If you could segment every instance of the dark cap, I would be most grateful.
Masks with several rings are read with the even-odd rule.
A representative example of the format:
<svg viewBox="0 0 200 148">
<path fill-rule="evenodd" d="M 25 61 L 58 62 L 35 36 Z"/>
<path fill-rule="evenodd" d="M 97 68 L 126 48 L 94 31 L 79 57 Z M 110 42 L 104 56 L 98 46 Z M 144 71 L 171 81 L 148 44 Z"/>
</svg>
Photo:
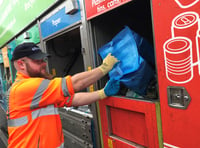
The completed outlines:
<svg viewBox="0 0 200 148">
<path fill-rule="evenodd" d="M 27 43 L 23 43 L 19 45 L 14 49 L 12 57 L 12 59 L 10 60 L 14 61 L 23 57 L 27 57 L 33 59 L 42 59 L 48 56 L 49 56 L 49 55 L 41 51 L 41 49 L 35 44 L 31 42 L 25 42 Z"/>
</svg>

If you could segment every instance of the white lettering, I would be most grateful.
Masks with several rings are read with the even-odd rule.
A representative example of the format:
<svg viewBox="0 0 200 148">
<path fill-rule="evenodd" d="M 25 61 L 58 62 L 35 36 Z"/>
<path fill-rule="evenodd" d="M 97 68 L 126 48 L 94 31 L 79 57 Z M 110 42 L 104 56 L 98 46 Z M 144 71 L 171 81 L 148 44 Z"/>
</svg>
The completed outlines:
<svg viewBox="0 0 200 148">
<path fill-rule="evenodd" d="M 106 0 L 92 0 L 92 7 L 96 6 L 101 3 L 105 1 Z"/>
<path fill-rule="evenodd" d="M 13 18 L 13 19 L 7 26 L 4 31 L 0 34 L 0 38 L 2 38 L 7 32 L 9 30 L 13 27 L 16 22 L 16 18 Z"/>
<path fill-rule="evenodd" d="M 61 18 L 59 18 L 55 20 L 52 20 L 52 25 L 57 27 L 57 25 L 61 22 Z"/>
<path fill-rule="evenodd" d="M 18 0 L 13 0 L 12 3 L 13 1 L 13 5 L 15 5 L 20 1 Z"/>
<path fill-rule="evenodd" d="M 33 46 L 32 51 L 40 50 L 38 47 L 34 47 Z"/>
<path fill-rule="evenodd" d="M 3 2 L 3 0 L 0 0 L 0 7 Z"/>
<path fill-rule="evenodd" d="M 28 2 L 24 4 L 24 7 L 25 11 L 26 11 L 31 8 L 35 1 L 36 0 L 28 0 L 30 1 L 26 1 Z"/>
<path fill-rule="evenodd" d="M 113 6 L 121 3 L 121 0 L 113 0 L 109 2 L 108 1 L 107 6 L 108 8 L 113 7 Z"/>
<path fill-rule="evenodd" d="M 98 13 L 105 10 L 106 9 L 104 5 L 100 6 L 99 7 L 98 5 L 97 10 Z"/>
<path fill-rule="evenodd" d="M 11 5 L 8 5 L 5 10 L 6 10 L 2 16 L 0 22 L 1 25 L 2 23 L 2 21 L 3 23 L 11 11 L 12 9 Z"/>
</svg>

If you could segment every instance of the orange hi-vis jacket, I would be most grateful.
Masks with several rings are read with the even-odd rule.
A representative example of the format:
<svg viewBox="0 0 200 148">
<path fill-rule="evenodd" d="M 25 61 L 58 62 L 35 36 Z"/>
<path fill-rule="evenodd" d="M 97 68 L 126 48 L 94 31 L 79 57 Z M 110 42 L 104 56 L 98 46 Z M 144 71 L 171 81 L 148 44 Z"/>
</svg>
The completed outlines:
<svg viewBox="0 0 200 148">
<path fill-rule="evenodd" d="M 8 93 L 8 129 L 9 135 L 8 144 L 8 148 L 64 148 L 64 138 L 62 130 L 62 126 L 60 118 L 58 111 L 58 107 L 71 106 L 72 101 L 74 94 L 74 92 L 70 76 L 62 78 L 54 78 L 53 80 L 49 80 L 42 78 L 32 78 L 18 72 L 17 77 L 15 81 L 11 87 Z"/>
</svg>

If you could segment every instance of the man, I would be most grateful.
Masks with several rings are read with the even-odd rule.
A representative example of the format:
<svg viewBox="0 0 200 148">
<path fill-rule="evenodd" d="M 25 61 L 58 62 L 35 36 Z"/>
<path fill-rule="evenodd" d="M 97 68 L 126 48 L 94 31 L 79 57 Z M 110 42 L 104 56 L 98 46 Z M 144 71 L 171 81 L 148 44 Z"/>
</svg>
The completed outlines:
<svg viewBox="0 0 200 148">
<path fill-rule="evenodd" d="M 92 92 L 85 92 L 73 93 L 83 89 L 94 83 L 108 73 L 118 61 L 114 56 L 109 55 L 104 59 L 103 64 L 93 70 L 80 73 L 73 76 L 67 76 L 63 78 L 56 78 L 52 79 L 51 75 L 46 72 L 46 63 L 44 59 L 49 55 L 44 53 L 33 43 L 23 43 L 14 49 L 12 60 L 17 71 L 17 76 L 15 81 L 9 90 L 8 95 L 8 116 L 9 148 L 58 148 L 64 147 L 64 140 L 62 131 L 62 127 L 59 114 L 57 108 L 65 106 L 77 106 L 89 104 L 117 93 L 119 89 L 119 82 L 110 80 L 104 88 L 100 90 Z"/>
</svg>

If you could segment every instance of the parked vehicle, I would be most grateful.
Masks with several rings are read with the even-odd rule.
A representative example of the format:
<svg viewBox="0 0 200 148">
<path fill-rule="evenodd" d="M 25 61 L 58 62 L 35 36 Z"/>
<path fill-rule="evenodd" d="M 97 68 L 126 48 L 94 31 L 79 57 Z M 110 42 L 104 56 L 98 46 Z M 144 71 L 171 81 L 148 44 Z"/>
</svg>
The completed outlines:
<svg viewBox="0 0 200 148">
<path fill-rule="evenodd" d="M 197 115 L 200 109 L 199 104 L 199 91 L 198 84 L 200 80 L 199 28 L 199 0 L 178 0 L 174 1 L 162 0 L 158 1 L 154 0 L 59 0 L 34 1 L 24 0 L 26 2 L 16 1 L 10 2 L 4 0 L 0 6 L 3 16 L 0 20 L 0 46 L 1 50 L 0 59 L 0 66 L 2 85 L 2 94 L 5 94 L 11 83 L 15 78 L 15 70 L 11 61 L 12 52 L 17 45 L 23 42 L 31 41 L 37 44 L 45 52 L 52 54 L 48 61 L 48 69 L 50 73 L 56 76 L 72 75 L 85 70 L 90 70 L 100 64 L 103 57 L 99 54 L 101 50 L 108 50 L 119 48 L 117 54 L 125 50 L 114 46 L 120 43 L 125 43 L 124 40 L 127 34 L 119 35 L 125 28 L 129 28 L 131 40 L 134 42 L 140 60 L 139 69 L 123 75 L 125 79 L 119 78 L 122 84 L 120 92 L 116 95 L 88 106 L 65 108 L 60 108 L 60 114 L 63 125 L 63 129 L 65 136 L 65 146 L 72 148 L 90 147 L 101 148 L 136 148 L 140 147 L 157 148 L 195 148 L 200 147 L 199 140 L 200 121 Z M 111 76 L 110 74 L 96 84 L 89 87 L 86 91 L 93 91 L 104 86 Z M 4 109 L 5 98 L 1 95 L 1 103 Z M 128 58 L 135 59 L 135 56 L 130 57 L 131 54 L 127 54 L 124 59 Z M 145 93 L 138 92 L 145 87 Z M 150 79 L 145 76 L 152 76 L 150 81 L 146 81 Z M 124 74 L 121 70 L 116 74 Z M 145 61 L 142 66 L 140 61 Z M 149 82 L 145 85 L 141 85 L 145 82 Z M 142 37 L 139 40 L 136 36 Z M 149 70 L 145 69 L 149 66 Z M 22 18 L 27 18 L 22 21 Z"/>
</svg>

